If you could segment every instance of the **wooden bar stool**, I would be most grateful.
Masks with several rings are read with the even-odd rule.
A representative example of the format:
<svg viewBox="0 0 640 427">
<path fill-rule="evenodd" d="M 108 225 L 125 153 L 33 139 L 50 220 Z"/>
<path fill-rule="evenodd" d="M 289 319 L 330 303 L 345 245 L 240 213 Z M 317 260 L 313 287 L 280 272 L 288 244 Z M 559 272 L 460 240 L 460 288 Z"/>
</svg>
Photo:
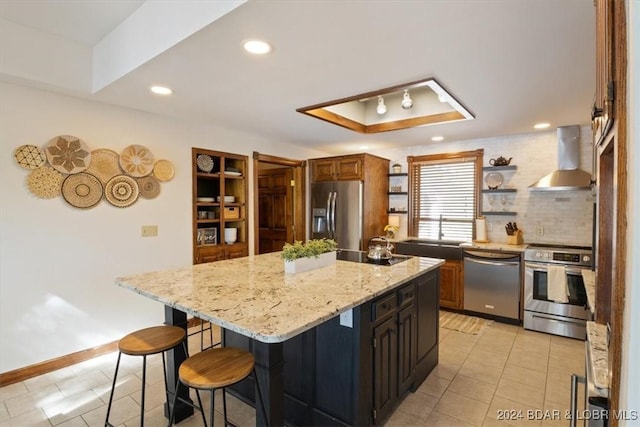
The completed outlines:
<svg viewBox="0 0 640 427">
<path fill-rule="evenodd" d="M 222 388 L 223 398 L 223 410 L 225 427 L 229 424 L 227 417 L 226 398 L 225 388 L 246 379 L 253 371 L 261 409 L 266 414 L 263 400 L 254 366 L 254 358 L 251 353 L 237 348 L 229 347 L 209 349 L 190 357 L 181 364 L 179 370 L 179 376 L 176 386 L 176 392 L 170 414 L 169 427 L 173 425 L 174 417 L 173 409 L 178 399 L 178 388 L 183 384 L 196 390 L 199 407 L 190 402 L 184 402 L 201 411 L 205 427 L 207 427 L 206 418 L 198 390 L 207 390 L 211 391 L 210 406 L 210 417 L 209 427 L 214 427 L 214 393 L 216 389 Z"/>
<path fill-rule="evenodd" d="M 164 352 L 173 349 L 182 343 L 186 355 L 188 355 L 188 350 L 186 344 L 186 331 L 182 328 L 175 326 L 156 326 L 139 330 L 131 333 L 122 338 L 119 342 L 119 352 L 112 385 L 105 422 L 105 427 L 113 427 L 109 420 L 113 397 L 115 390 L 119 366 L 122 354 L 143 357 L 141 412 L 141 418 L 140 425 L 144 427 L 145 394 L 146 372 L 146 358 L 150 355 L 161 353 L 163 366 L 165 389 L 168 404 L 170 399 L 168 394 L 166 364 Z"/>
</svg>

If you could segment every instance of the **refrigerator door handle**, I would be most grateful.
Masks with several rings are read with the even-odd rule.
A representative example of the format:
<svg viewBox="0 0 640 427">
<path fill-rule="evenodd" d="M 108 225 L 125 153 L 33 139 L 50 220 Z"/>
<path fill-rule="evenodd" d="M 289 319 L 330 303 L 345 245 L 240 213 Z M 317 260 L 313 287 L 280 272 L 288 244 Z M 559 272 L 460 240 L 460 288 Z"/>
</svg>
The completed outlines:
<svg viewBox="0 0 640 427">
<path fill-rule="evenodd" d="M 336 226 L 335 228 L 336 220 L 336 204 L 337 192 L 333 192 L 333 196 L 331 210 L 332 220 L 331 218 L 332 230 L 332 239 L 336 239 Z"/>
<path fill-rule="evenodd" d="M 332 238 L 331 223 L 331 200 L 332 192 L 329 192 L 328 195 L 327 199 L 326 216 L 327 228 L 327 232 L 330 238 Z"/>
</svg>

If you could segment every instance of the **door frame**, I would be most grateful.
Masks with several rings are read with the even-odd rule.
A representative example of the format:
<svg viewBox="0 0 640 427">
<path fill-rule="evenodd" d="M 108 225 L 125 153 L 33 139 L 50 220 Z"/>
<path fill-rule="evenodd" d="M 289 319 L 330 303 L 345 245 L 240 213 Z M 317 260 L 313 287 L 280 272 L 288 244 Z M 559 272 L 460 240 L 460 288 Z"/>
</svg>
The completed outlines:
<svg viewBox="0 0 640 427">
<path fill-rule="evenodd" d="M 285 167 L 289 167 L 293 169 L 293 177 L 295 184 L 293 191 L 293 211 L 294 230 L 287 230 L 287 238 L 292 235 L 294 240 L 304 240 L 305 236 L 306 222 L 306 168 L 307 162 L 304 160 L 297 160 L 264 154 L 254 151 L 253 154 L 253 198 L 254 216 L 253 220 L 254 228 L 254 254 L 259 253 L 259 190 L 258 186 L 259 174 L 259 163 L 266 163 L 273 164 Z"/>
</svg>

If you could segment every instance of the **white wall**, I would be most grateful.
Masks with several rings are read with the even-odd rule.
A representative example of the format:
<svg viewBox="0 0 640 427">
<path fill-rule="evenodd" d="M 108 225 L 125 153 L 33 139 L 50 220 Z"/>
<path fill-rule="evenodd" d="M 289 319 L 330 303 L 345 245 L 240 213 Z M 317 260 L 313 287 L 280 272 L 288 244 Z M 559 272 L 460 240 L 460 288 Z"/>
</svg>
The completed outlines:
<svg viewBox="0 0 640 427">
<path fill-rule="evenodd" d="M 8 371 L 116 340 L 132 330 L 160 323 L 163 319 L 163 306 L 113 284 L 117 276 L 182 266 L 192 264 L 191 221 L 191 146 L 250 155 L 253 151 L 290 158 L 302 159 L 327 155 L 299 147 L 267 141 L 258 137 L 214 127 L 195 125 L 145 113 L 105 105 L 2 82 L 0 89 L 0 323 L 0 372 Z M 68 133 L 83 139 L 91 149 L 108 148 L 118 151 L 131 144 L 144 144 L 159 158 L 169 159 L 175 164 L 176 172 L 174 180 L 162 184 L 160 196 L 153 200 L 142 199 L 129 208 L 119 209 L 104 202 L 89 210 L 72 209 L 62 198 L 43 200 L 32 195 L 26 187 L 27 171 L 14 163 L 14 149 L 24 144 L 44 145 L 51 137 Z M 141 225 L 158 225 L 159 237 L 140 238 Z"/>
<path fill-rule="evenodd" d="M 508 158 L 513 157 L 511 164 L 517 166 L 517 171 L 502 171 L 505 186 L 518 189 L 516 194 L 507 194 L 506 210 L 518 212 L 518 216 L 487 216 L 488 236 L 491 241 L 506 242 L 505 224 L 510 221 L 515 221 L 524 232 L 524 242 L 586 245 L 591 247 L 594 197 L 590 191 L 570 191 L 530 192 L 526 187 L 557 168 L 557 148 L 556 129 L 530 134 L 452 142 L 428 143 L 420 146 L 377 152 L 376 154 L 390 159 L 392 164 L 397 162 L 403 166 L 403 171 L 407 171 L 407 156 L 415 156 L 442 153 L 484 149 L 484 165 L 489 167 L 489 159 L 501 156 Z M 581 126 L 581 169 L 591 173 L 592 167 L 591 131 L 589 126 Z M 408 206 L 407 200 L 393 195 L 389 206 Z M 402 215 L 399 237 L 407 235 L 407 215 Z M 483 210 L 491 210 L 487 196 L 483 195 Z M 544 235 L 539 236 L 534 233 L 537 226 L 542 226 Z M 493 210 L 502 210 L 501 203 L 497 199 Z M 483 182 L 483 189 L 487 187 Z"/>
</svg>

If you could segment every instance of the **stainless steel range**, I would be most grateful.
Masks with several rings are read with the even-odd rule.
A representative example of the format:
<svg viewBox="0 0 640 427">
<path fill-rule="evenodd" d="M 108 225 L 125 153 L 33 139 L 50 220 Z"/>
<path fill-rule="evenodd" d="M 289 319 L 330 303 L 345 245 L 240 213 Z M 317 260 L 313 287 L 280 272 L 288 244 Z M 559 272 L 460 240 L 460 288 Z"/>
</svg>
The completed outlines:
<svg viewBox="0 0 640 427">
<path fill-rule="evenodd" d="M 591 269 L 593 258 L 592 247 L 534 244 L 530 244 L 524 254 L 525 269 L 524 288 L 524 312 L 523 327 L 527 329 L 584 340 L 586 336 L 586 321 L 592 318 L 588 305 L 582 274 L 582 270 Z M 568 292 L 566 302 L 559 302 L 549 299 L 548 278 L 548 271 L 550 266 L 559 266 L 564 268 Z"/>
</svg>

